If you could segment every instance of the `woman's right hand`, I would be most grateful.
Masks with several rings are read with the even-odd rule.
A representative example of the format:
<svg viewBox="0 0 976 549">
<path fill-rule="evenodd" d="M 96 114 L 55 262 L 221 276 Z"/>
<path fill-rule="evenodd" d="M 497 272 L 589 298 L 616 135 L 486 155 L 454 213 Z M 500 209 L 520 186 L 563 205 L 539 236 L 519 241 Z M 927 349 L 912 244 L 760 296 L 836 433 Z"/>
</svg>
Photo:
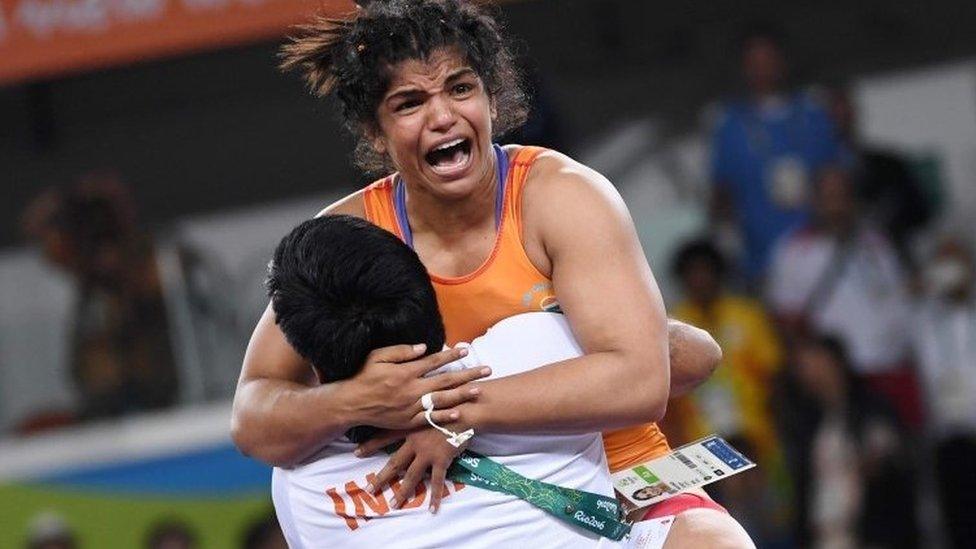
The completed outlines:
<svg viewBox="0 0 976 549">
<path fill-rule="evenodd" d="M 388 429 L 412 429 L 426 424 L 420 398 L 427 393 L 431 393 L 435 411 L 432 415 L 434 422 L 449 422 L 457 413 L 453 407 L 476 398 L 481 390 L 471 382 L 488 376 L 492 371 L 487 367 L 472 368 L 428 377 L 423 377 L 428 373 L 467 354 L 467 348 L 449 349 L 424 357 L 425 344 L 414 345 L 398 345 L 376 349 L 369 354 L 362 370 L 355 376 L 343 382 L 353 409 L 352 416 L 356 418 L 355 424 L 368 425 Z"/>
</svg>

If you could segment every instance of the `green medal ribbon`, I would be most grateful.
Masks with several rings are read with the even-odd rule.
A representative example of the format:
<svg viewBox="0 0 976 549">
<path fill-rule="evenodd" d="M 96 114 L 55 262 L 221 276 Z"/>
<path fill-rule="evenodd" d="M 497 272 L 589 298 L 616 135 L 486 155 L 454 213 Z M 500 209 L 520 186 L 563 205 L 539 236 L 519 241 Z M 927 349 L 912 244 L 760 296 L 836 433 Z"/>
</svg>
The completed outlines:
<svg viewBox="0 0 976 549">
<path fill-rule="evenodd" d="M 631 531 L 631 525 L 623 521 L 624 513 L 617 499 L 580 490 L 567 488 L 528 478 L 493 460 L 470 450 L 466 450 L 453 462 L 446 475 L 453 481 L 518 497 L 559 519 L 615 541 L 620 540 Z"/>
</svg>

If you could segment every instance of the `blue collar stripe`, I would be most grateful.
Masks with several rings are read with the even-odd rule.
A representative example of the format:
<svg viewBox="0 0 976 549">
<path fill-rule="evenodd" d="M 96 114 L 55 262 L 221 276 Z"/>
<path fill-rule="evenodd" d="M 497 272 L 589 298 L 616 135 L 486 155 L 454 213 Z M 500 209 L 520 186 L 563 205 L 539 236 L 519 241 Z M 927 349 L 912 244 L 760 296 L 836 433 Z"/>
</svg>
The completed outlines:
<svg viewBox="0 0 976 549">
<path fill-rule="evenodd" d="M 493 144 L 496 160 L 498 183 L 496 187 L 495 208 L 495 224 L 496 232 L 500 225 L 503 213 L 505 190 L 509 165 L 508 157 L 499 145 Z M 398 174 L 394 182 L 394 207 L 399 227 L 405 242 L 409 247 L 413 249 L 413 237 L 408 218 L 406 206 L 406 189 Z"/>
</svg>

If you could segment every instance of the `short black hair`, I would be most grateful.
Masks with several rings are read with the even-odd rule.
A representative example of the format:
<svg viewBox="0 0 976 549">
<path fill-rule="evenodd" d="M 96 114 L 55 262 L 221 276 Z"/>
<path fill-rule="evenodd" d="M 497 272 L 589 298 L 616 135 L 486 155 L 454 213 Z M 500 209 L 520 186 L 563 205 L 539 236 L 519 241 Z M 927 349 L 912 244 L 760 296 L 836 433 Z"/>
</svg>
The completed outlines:
<svg viewBox="0 0 976 549">
<path fill-rule="evenodd" d="M 244 533 L 242 545 L 243 549 L 259 549 L 262 547 L 270 546 L 276 539 L 285 539 L 278 520 L 274 511 L 272 511 L 259 518 L 247 527 Z"/>
<path fill-rule="evenodd" d="M 376 172 L 390 168 L 389 159 L 373 150 L 366 137 L 366 130 L 376 128 L 376 110 L 389 87 L 393 67 L 406 60 L 426 60 L 436 49 L 453 48 L 460 54 L 484 82 L 486 91 L 495 103 L 497 115 L 493 125 L 494 136 L 501 136 L 521 126 L 527 117 L 528 103 L 514 59 L 502 35 L 499 23 L 481 7 L 474 3 L 461 0 L 388 0 L 370 2 L 346 18 L 319 17 L 304 25 L 298 26 L 290 40 L 281 50 L 281 69 L 299 70 L 314 93 L 320 96 L 334 94 L 338 101 L 344 123 L 358 138 L 355 160 L 365 171 Z"/>
<path fill-rule="evenodd" d="M 146 536 L 146 547 L 153 549 L 164 546 L 168 541 L 177 540 L 188 547 L 197 547 L 197 538 L 196 534 L 187 523 L 180 519 L 176 518 L 165 518 L 153 524 L 150 528 Z"/>
<path fill-rule="evenodd" d="M 300 355 L 309 360 L 325 383 L 346 379 L 360 371 L 369 353 L 376 348 L 393 345 L 425 343 L 429 352 L 440 352 L 445 342 L 445 332 L 433 288 L 426 270 L 414 251 L 392 234 L 362 219 L 343 215 L 327 215 L 303 222 L 281 240 L 270 263 L 266 285 L 278 325 L 288 341 Z"/>
<path fill-rule="evenodd" d="M 728 266 L 727 262 L 722 254 L 715 244 L 710 240 L 706 238 L 698 238 L 685 243 L 675 254 L 672 264 L 672 272 L 674 276 L 682 277 L 691 264 L 695 261 L 702 260 L 706 261 L 715 271 L 720 279 L 727 273 Z"/>
<path fill-rule="evenodd" d="M 394 235 L 362 219 L 344 215 L 327 215 L 303 222 L 280 241 L 270 262 L 266 286 L 271 300 L 276 322 L 293 348 L 313 365 L 324 383 L 350 378 L 360 371 L 372 349 L 391 345 L 425 343 L 428 354 L 440 351 L 445 343 L 445 331 L 433 288 L 426 270 L 416 253 Z M 355 426 L 345 433 L 352 442 L 362 442 L 375 434 L 375 427 Z"/>
</svg>

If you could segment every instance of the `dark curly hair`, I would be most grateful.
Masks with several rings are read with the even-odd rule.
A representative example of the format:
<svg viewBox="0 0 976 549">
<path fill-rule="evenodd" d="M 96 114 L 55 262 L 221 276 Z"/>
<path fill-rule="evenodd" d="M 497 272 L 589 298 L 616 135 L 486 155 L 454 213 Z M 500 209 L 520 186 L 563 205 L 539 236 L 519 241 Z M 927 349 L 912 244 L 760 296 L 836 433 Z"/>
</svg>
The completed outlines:
<svg viewBox="0 0 976 549">
<path fill-rule="evenodd" d="M 344 125 L 358 138 L 355 155 L 356 164 L 369 173 L 388 171 L 392 168 L 389 157 L 372 150 L 366 132 L 377 128 L 376 111 L 391 82 L 393 67 L 406 60 L 426 60 L 438 48 L 453 48 L 460 53 L 485 84 L 486 91 L 495 103 L 497 114 L 493 128 L 494 136 L 502 135 L 523 125 L 528 113 L 528 104 L 512 54 L 506 46 L 497 21 L 479 6 L 460 0 L 390 0 L 371 2 L 345 18 L 317 17 L 307 24 L 296 27 L 295 33 L 280 51 L 282 71 L 297 70 L 302 72 L 312 92 L 321 97 L 333 94 L 338 100 Z"/>
<path fill-rule="evenodd" d="M 716 245 L 709 238 L 697 238 L 682 245 L 675 254 L 671 266 L 673 275 L 680 278 L 685 275 L 686 271 L 695 261 L 702 260 L 708 263 L 719 278 L 724 277 L 728 271 L 728 262 Z"/>
</svg>

